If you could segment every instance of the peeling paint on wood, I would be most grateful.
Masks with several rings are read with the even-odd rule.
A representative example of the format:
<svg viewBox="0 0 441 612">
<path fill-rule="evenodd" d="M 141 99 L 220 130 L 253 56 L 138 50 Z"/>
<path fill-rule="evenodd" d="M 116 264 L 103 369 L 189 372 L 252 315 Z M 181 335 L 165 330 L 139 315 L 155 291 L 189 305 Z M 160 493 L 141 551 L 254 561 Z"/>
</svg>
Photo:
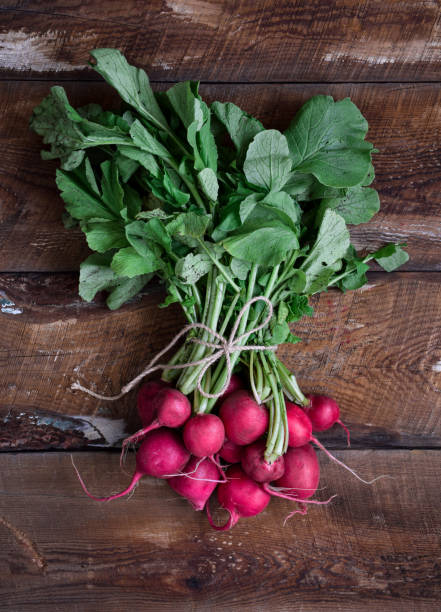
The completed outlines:
<svg viewBox="0 0 441 612">
<path fill-rule="evenodd" d="M 438 2 L 406 0 L 398 2 L 341 0 L 333 3 L 280 0 L 276 2 L 257 2 L 251 0 L 166 0 L 107 2 L 104 11 L 101 3 L 93 0 L 77 3 L 55 0 L 45 4 L 36 0 L 28 0 L 2 10 L 2 28 L 6 35 L 3 53 L 4 72 L 21 75 L 25 69 L 39 76 L 57 73 L 60 78 L 69 78 L 81 71 L 81 78 L 96 79 L 96 75 L 85 69 L 89 49 L 118 46 L 130 59 L 147 68 L 153 80 L 170 79 L 232 82 L 405 81 L 439 81 L 439 54 L 441 33 Z"/>
<path fill-rule="evenodd" d="M 86 69 L 85 62 L 82 64 L 74 64 L 54 59 L 67 33 L 66 31 L 53 30 L 49 30 L 45 32 L 30 32 L 23 28 L 18 30 L 13 30 L 6 32 L 0 33 L 0 68 L 5 69 L 14 70 L 20 72 L 24 71 L 43 72 L 48 71 L 48 65 L 52 66 L 52 70 L 57 71 L 68 71 Z"/>
<path fill-rule="evenodd" d="M 116 445 L 126 436 L 126 424 L 124 420 L 93 416 L 69 416 L 26 406 L 8 405 L 0 406 L 0 450 L 43 449 L 56 448 L 62 450 L 81 448 L 88 446 L 109 447 Z"/>
<path fill-rule="evenodd" d="M 22 314 L 23 310 L 17 307 L 13 301 L 9 299 L 3 291 L 0 291 L 0 311 L 5 314 L 10 314 L 15 315 Z"/>
</svg>

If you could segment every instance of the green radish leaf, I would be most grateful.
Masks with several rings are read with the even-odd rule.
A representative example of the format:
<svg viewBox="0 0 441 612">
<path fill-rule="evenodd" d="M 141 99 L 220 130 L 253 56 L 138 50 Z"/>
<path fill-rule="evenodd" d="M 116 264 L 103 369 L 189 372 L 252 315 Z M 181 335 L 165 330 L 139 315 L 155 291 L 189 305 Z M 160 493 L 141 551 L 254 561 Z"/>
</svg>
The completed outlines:
<svg viewBox="0 0 441 612">
<path fill-rule="evenodd" d="M 317 286 L 322 287 L 326 280 L 330 280 L 329 272 L 335 269 L 335 264 L 339 265 L 340 260 L 344 257 L 350 243 L 349 233 L 343 218 L 331 209 L 327 209 L 324 214 L 322 222 L 320 226 L 316 240 L 310 252 L 302 264 L 301 269 L 306 273 L 307 283 L 305 291 L 309 293 L 318 291 Z"/>
<path fill-rule="evenodd" d="M 118 168 L 114 161 L 105 161 L 100 166 L 102 173 L 101 187 L 102 193 L 102 200 L 108 207 L 111 210 L 117 215 L 118 215 L 124 206 L 123 202 L 124 192 L 119 180 Z"/>
<path fill-rule="evenodd" d="M 111 221 L 103 221 L 97 222 L 87 221 L 82 223 L 81 228 L 85 234 L 89 248 L 100 253 L 104 253 L 112 249 L 128 246 L 128 244 L 122 223 Z"/>
<path fill-rule="evenodd" d="M 117 309 L 140 292 L 152 278 L 152 274 L 145 274 L 131 278 L 119 278 L 113 289 L 111 289 L 106 301 L 106 303 L 109 309 L 113 310 Z"/>
<path fill-rule="evenodd" d="M 160 173 L 160 168 L 153 155 L 145 150 L 143 150 L 134 146 L 124 145 L 120 145 L 118 149 L 121 155 L 139 164 L 155 177 L 159 177 Z"/>
<path fill-rule="evenodd" d="M 42 101 L 34 110 L 29 126 L 38 134 L 43 137 L 43 143 L 51 145 L 50 151 L 42 151 L 42 159 L 53 159 L 60 158 L 63 170 L 73 170 L 81 164 L 84 158 L 84 149 L 91 147 L 103 146 L 113 144 L 122 144 L 130 142 L 125 131 L 119 126 L 107 127 L 91 121 L 84 117 L 69 104 L 65 90 L 59 86 L 53 86 L 49 96 Z"/>
<path fill-rule="evenodd" d="M 249 145 L 243 167 L 244 172 L 247 179 L 251 184 L 261 187 L 268 191 L 279 191 L 285 184 L 288 180 L 292 166 L 287 140 L 278 130 L 266 130 L 257 134 Z"/>
<path fill-rule="evenodd" d="M 94 254 L 88 257 L 80 266 L 79 294 L 84 300 L 89 302 L 93 300 L 96 294 L 100 291 L 105 290 L 109 292 L 106 302 L 108 307 L 113 310 L 118 308 L 124 303 L 136 295 L 151 279 L 151 275 L 142 275 L 132 279 L 124 278 L 119 278 L 110 267 L 112 255 L 108 253 L 106 254 Z"/>
<path fill-rule="evenodd" d="M 292 295 L 287 303 L 288 310 L 287 321 L 290 322 L 294 322 L 300 320 L 304 316 L 313 316 L 314 312 L 313 308 L 309 304 L 308 297 L 304 295 Z"/>
<path fill-rule="evenodd" d="M 66 209 L 71 216 L 76 219 L 100 219 L 115 220 L 116 216 L 113 211 L 109 209 L 95 192 L 88 182 L 84 171 L 84 167 L 80 167 L 69 173 L 58 169 L 56 172 L 56 183 L 61 193 L 60 195 L 66 204 Z"/>
<path fill-rule="evenodd" d="M 111 268 L 117 275 L 132 278 L 139 275 L 148 274 L 156 271 L 162 267 L 162 263 L 153 252 L 143 248 L 143 255 L 140 254 L 139 251 L 132 247 L 128 247 L 119 250 L 113 257 L 111 264 Z"/>
<path fill-rule="evenodd" d="M 167 90 L 166 95 L 173 109 L 187 129 L 195 122 L 197 130 L 201 129 L 204 122 L 204 116 L 200 101 L 198 97 L 198 82 L 186 81 L 175 84 Z"/>
<path fill-rule="evenodd" d="M 140 165 L 137 160 L 132 159 L 129 157 L 123 155 L 119 149 L 114 158 L 118 171 L 122 183 L 126 184 L 135 173 L 139 169 Z"/>
<path fill-rule="evenodd" d="M 251 268 L 251 263 L 238 258 L 232 257 L 230 264 L 230 268 L 234 276 L 241 280 L 246 280 L 246 279 Z"/>
<path fill-rule="evenodd" d="M 184 283 L 193 284 L 197 283 L 200 279 L 207 274 L 213 265 L 208 255 L 198 253 L 198 254 L 189 253 L 188 255 L 177 262 L 175 269 L 176 274 Z"/>
<path fill-rule="evenodd" d="M 96 64 L 92 64 L 92 68 L 98 72 L 108 83 L 116 89 L 123 100 L 134 108 L 146 119 L 162 129 L 168 128 L 165 118 L 157 102 L 155 95 L 150 87 L 149 80 L 144 70 L 131 66 L 119 50 L 102 48 L 91 51 L 92 57 L 96 60 Z"/>
<path fill-rule="evenodd" d="M 321 203 L 320 209 L 324 212 L 325 209 L 332 209 L 342 216 L 346 223 L 354 225 L 368 222 L 380 209 L 380 203 L 377 191 L 371 188 L 357 186 L 348 189 L 344 196 L 337 198 L 324 198 Z"/>
<path fill-rule="evenodd" d="M 142 200 L 140 194 L 133 188 L 129 185 L 127 183 L 124 187 L 124 194 L 123 198 L 124 208 L 120 212 L 123 219 L 127 222 L 133 220 L 137 217 L 141 210 L 142 206 Z"/>
<path fill-rule="evenodd" d="M 146 152 L 157 156 L 167 161 L 173 158 L 170 153 L 137 119 L 132 125 L 130 129 L 130 134 L 135 145 L 140 149 Z"/>
<path fill-rule="evenodd" d="M 167 224 L 167 231 L 172 236 L 187 236 L 193 238 L 199 238 L 204 235 L 208 227 L 211 217 L 208 215 L 199 215 L 192 212 L 182 213 L 176 216 L 174 220 Z"/>
<path fill-rule="evenodd" d="M 390 244 L 373 253 L 374 258 L 385 271 L 390 272 L 398 268 L 409 260 L 409 254 L 401 248 L 406 245 L 394 244 Z"/>
<path fill-rule="evenodd" d="M 287 281 L 287 285 L 290 291 L 296 294 L 301 294 L 304 292 L 307 282 L 306 273 L 302 270 L 296 268 L 292 277 Z"/>
<path fill-rule="evenodd" d="M 232 103 L 227 103 L 215 102 L 211 105 L 211 109 L 219 121 L 223 124 L 234 144 L 238 152 L 238 157 L 242 160 L 250 143 L 257 134 L 265 129 L 260 121 L 248 114 Z"/>
<path fill-rule="evenodd" d="M 152 218 L 146 223 L 144 223 L 144 233 L 147 239 L 161 246 L 167 253 L 171 253 L 172 249 L 171 244 L 171 239 L 170 235 L 167 231 L 166 227 L 162 220 L 158 218 Z"/>
<path fill-rule="evenodd" d="M 204 194 L 208 199 L 214 202 L 217 200 L 218 196 L 219 186 L 216 174 L 212 169 L 207 167 L 202 170 L 198 173 L 198 180 Z"/>
<path fill-rule="evenodd" d="M 298 248 L 299 244 L 296 234 L 289 228 L 281 224 L 268 222 L 267 224 L 249 231 L 239 232 L 232 236 L 225 238 L 221 243 L 227 252 L 236 257 L 252 263 L 256 263 L 267 266 L 276 265 L 282 262 L 287 253 Z"/>
<path fill-rule="evenodd" d="M 358 109 L 349 98 L 336 102 L 329 96 L 317 95 L 306 102 L 297 114 L 285 133 L 295 169 L 299 172 L 313 174 L 322 184 L 335 187 L 351 187 L 359 184 L 365 179 L 371 164 L 372 144 L 364 140 L 369 125 Z"/>
<path fill-rule="evenodd" d="M 92 301 L 98 292 L 114 286 L 117 281 L 116 273 L 110 267 L 110 263 L 112 258 L 111 254 L 102 255 L 97 253 L 91 255 L 84 261 L 80 265 L 79 290 L 79 294 L 84 300 L 88 302 Z"/>
</svg>

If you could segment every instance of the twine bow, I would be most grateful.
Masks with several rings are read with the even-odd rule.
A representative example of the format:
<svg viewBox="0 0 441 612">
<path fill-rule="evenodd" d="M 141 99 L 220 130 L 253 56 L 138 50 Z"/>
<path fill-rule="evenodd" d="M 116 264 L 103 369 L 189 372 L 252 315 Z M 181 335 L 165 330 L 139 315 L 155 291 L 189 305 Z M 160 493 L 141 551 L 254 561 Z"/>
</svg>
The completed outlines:
<svg viewBox="0 0 441 612">
<path fill-rule="evenodd" d="M 277 350 L 277 345 L 268 346 L 262 345 L 241 345 L 247 338 L 267 326 L 273 315 L 273 307 L 270 300 L 264 296 L 256 296 L 247 301 L 238 314 L 229 337 L 224 337 L 203 323 L 193 323 L 186 326 L 172 339 L 170 343 L 153 358 L 141 373 L 124 386 L 119 394 L 112 396 L 104 396 L 82 386 L 79 382 L 75 382 L 71 385 L 72 389 L 80 390 L 98 399 L 109 401 L 116 401 L 126 394 L 141 380 L 149 374 L 157 370 L 182 369 L 194 366 L 203 365 L 198 377 L 197 384 L 198 390 L 202 396 L 214 399 L 220 397 L 226 390 L 232 377 L 231 354 L 243 351 Z M 195 361 L 177 365 L 165 364 L 156 364 L 158 360 L 174 346 L 178 340 L 192 329 L 200 329 L 217 338 L 218 342 L 209 342 L 193 336 L 190 341 L 215 350 L 215 352 Z M 202 380 L 208 369 L 224 355 L 227 369 L 227 377 L 221 390 L 213 394 L 206 392 L 202 387 Z M 258 301 L 263 301 L 267 306 L 269 312 L 261 324 L 236 337 L 241 320 L 252 304 Z"/>
</svg>

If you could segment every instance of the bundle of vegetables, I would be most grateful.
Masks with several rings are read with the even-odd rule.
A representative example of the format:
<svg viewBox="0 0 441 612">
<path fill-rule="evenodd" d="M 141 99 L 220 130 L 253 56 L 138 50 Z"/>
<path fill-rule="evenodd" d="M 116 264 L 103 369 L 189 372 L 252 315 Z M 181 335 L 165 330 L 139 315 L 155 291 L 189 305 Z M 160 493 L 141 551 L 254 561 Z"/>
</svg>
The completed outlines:
<svg viewBox="0 0 441 612">
<path fill-rule="evenodd" d="M 114 310 L 141 291 L 154 277 L 164 284 L 167 294 L 162 307 L 179 302 L 189 323 L 187 339 L 170 358 L 161 380 L 143 386 L 137 398 L 143 429 L 126 442 L 141 442 L 137 454 L 137 469 L 127 494 L 143 474 L 167 478 L 171 486 L 201 510 L 218 484 L 218 500 L 231 514 L 228 528 L 241 516 L 251 516 L 265 509 L 272 494 L 304 502 L 318 487 L 319 467 L 311 442 L 323 447 L 311 434 L 340 422 L 337 403 L 323 396 L 304 396 L 293 375 L 276 356 L 277 344 L 300 342 L 288 325 L 314 313 L 308 297 L 332 287 L 345 291 L 360 288 L 367 280 L 368 261 L 375 260 L 387 271 L 394 270 L 409 258 L 402 245 L 390 244 L 373 253 L 359 255 L 351 244 L 347 226 L 367 222 L 379 209 L 378 193 L 369 186 L 374 177 L 372 162 L 373 145 L 365 140 L 368 124 L 351 100 L 334 101 L 330 96 L 314 96 L 300 109 L 285 132 L 269 129 L 232 103 L 215 102 L 209 105 L 200 98 L 197 82 L 176 83 L 168 91 L 153 93 L 145 72 L 128 64 L 122 53 L 114 49 L 92 50 L 93 68 L 119 93 L 124 105 L 119 113 L 104 111 L 97 103 L 76 109 L 70 105 L 63 87 L 53 87 L 49 96 L 35 109 L 30 125 L 51 148 L 41 154 L 46 159 L 61 159 L 56 181 L 66 205 L 65 226 L 80 226 L 93 253 L 80 266 L 79 294 L 91 302 L 99 291 L 106 290 L 108 307 Z M 224 471 L 222 460 L 235 464 Z M 232 372 L 240 371 L 241 384 Z"/>
</svg>

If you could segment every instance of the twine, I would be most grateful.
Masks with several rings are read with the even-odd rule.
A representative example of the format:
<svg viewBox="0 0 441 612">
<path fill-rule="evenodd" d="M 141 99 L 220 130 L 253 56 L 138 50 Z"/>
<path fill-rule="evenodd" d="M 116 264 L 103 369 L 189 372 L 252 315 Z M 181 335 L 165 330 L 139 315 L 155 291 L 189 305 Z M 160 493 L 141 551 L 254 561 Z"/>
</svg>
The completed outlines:
<svg viewBox="0 0 441 612">
<path fill-rule="evenodd" d="M 219 398 L 226 390 L 230 382 L 232 374 L 231 354 L 243 351 L 253 351 L 276 350 L 278 345 L 267 346 L 263 345 L 241 345 L 242 341 L 246 340 L 250 335 L 259 331 L 267 325 L 273 316 L 273 307 L 270 300 L 264 296 L 258 296 L 252 298 L 244 304 L 236 319 L 229 337 L 224 337 L 203 323 L 193 323 L 186 326 L 173 338 L 169 344 L 154 357 L 140 374 L 123 386 L 119 394 L 112 396 L 101 395 L 83 386 L 78 382 L 74 382 L 70 387 L 75 390 L 80 390 L 98 399 L 108 401 L 116 401 L 133 389 L 145 376 L 157 370 L 182 369 L 194 366 L 203 365 L 197 381 L 197 388 L 200 394 L 209 399 Z M 215 352 L 199 360 L 178 365 L 164 364 L 155 365 L 158 360 L 174 346 L 179 339 L 193 329 L 201 329 L 218 339 L 218 342 L 209 342 L 193 336 L 190 341 L 215 350 Z M 226 360 L 227 377 L 221 390 L 217 393 L 212 394 L 205 391 L 202 387 L 202 380 L 208 369 L 224 356 Z M 263 322 L 250 330 L 236 337 L 241 320 L 252 304 L 258 301 L 263 301 L 267 305 L 268 313 Z"/>
</svg>

